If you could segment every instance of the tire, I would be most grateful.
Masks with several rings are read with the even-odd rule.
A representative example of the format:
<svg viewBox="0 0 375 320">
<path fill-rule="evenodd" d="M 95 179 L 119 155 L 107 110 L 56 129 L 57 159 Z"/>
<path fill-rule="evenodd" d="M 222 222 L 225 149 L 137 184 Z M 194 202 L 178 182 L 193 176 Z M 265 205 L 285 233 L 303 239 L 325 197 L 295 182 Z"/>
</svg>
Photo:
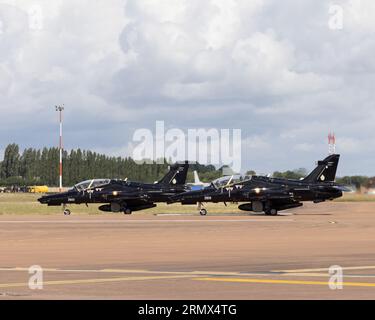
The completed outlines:
<svg viewBox="0 0 375 320">
<path fill-rule="evenodd" d="M 71 211 L 69 209 L 65 209 L 64 211 L 64 215 L 68 216 L 71 215 Z"/>
<path fill-rule="evenodd" d="M 130 208 L 126 208 L 124 211 L 124 214 L 128 215 L 132 214 L 132 210 Z"/>
<path fill-rule="evenodd" d="M 274 208 L 270 208 L 272 209 L 268 209 L 265 211 L 265 215 L 272 216 L 276 216 L 278 214 L 278 210 Z"/>
<path fill-rule="evenodd" d="M 201 209 L 199 213 L 200 213 L 201 216 L 206 216 L 207 214 L 207 210 L 205 209 Z"/>
</svg>

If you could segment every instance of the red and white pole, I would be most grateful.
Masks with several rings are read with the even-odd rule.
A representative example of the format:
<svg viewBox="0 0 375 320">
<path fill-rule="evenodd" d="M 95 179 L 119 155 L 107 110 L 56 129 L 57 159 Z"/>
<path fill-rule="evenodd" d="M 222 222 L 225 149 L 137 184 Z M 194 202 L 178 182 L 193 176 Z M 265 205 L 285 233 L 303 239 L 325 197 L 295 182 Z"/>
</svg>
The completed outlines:
<svg viewBox="0 0 375 320">
<path fill-rule="evenodd" d="M 328 136 L 329 152 L 329 154 L 335 154 L 336 150 L 336 138 L 335 133 L 331 132 L 330 132 Z"/>
<path fill-rule="evenodd" d="M 60 127 L 59 134 L 60 132 L 59 141 L 59 155 L 60 153 L 59 160 L 59 191 L 62 192 L 62 182 L 63 166 L 62 162 L 63 150 L 63 118 L 62 113 L 64 109 L 64 106 L 56 106 L 56 111 L 60 112 L 59 113 L 59 119 Z"/>
</svg>

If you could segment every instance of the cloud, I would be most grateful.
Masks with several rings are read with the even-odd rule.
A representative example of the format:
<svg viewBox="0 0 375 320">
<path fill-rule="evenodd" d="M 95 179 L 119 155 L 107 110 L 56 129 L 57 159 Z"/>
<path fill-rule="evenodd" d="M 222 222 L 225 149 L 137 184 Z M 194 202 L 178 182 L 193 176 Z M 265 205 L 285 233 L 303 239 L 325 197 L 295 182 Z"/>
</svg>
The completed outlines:
<svg viewBox="0 0 375 320">
<path fill-rule="evenodd" d="M 344 15 L 343 30 L 330 30 L 329 25 L 331 3 L 325 1 L 229 0 L 111 0 L 104 2 L 61 0 L 45 1 L 7 0 L 0 5 L 0 150 L 9 142 L 15 141 L 24 146 L 55 145 L 56 116 L 53 105 L 65 102 L 65 143 L 68 148 L 89 148 L 116 154 L 115 150 L 127 151 L 134 131 L 139 128 L 154 128 L 156 120 L 164 120 L 167 126 L 182 128 L 241 128 L 243 140 L 243 169 L 253 168 L 263 172 L 301 167 L 323 156 L 327 151 L 326 134 L 333 129 L 338 137 L 338 150 L 344 154 L 339 174 L 360 173 L 375 174 L 373 166 L 361 156 L 364 151 L 368 157 L 375 157 L 373 124 L 375 119 L 374 99 L 375 41 L 373 37 L 375 5 L 369 0 L 340 0 Z M 38 5 L 42 15 L 42 27 L 34 20 L 38 18 Z"/>
</svg>

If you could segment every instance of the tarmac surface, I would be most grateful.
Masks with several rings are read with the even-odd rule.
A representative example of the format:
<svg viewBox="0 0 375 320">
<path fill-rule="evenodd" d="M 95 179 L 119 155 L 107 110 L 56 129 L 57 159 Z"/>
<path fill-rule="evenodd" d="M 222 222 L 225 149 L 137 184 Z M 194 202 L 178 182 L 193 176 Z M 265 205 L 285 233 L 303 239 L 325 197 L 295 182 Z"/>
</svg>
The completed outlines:
<svg viewBox="0 0 375 320">
<path fill-rule="evenodd" d="M 280 216 L 270 217 L 262 215 L 210 215 L 203 217 L 196 215 L 166 215 L 134 214 L 130 216 L 115 214 L 68 216 L 0 216 L 0 299 L 375 299 L 375 202 L 362 203 L 340 203 L 308 204 L 303 208 L 286 212 Z M 43 290 L 33 290 L 29 289 L 29 266 L 40 265 L 43 269 Z M 329 286 L 329 268 L 335 265 L 343 267 L 343 289 L 332 290 Z"/>
</svg>

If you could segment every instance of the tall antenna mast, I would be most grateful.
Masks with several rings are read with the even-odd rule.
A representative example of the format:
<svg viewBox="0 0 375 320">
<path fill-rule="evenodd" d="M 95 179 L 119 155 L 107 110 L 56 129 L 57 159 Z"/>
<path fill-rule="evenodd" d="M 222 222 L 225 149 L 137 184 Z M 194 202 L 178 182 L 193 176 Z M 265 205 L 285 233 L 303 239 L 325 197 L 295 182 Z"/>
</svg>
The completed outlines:
<svg viewBox="0 0 375 320">
<path fill-rule="evenodd" d="M 330 132 L 328 135 L 328 142 L 329 154 L 335 154 L 336 152 L 336 139 L 335 134 L 334 132 Z"/>
<path fill-rule="evenodd" d="M 59 131 L 60 134 L 59 139 L 59 154 L 60 152 L 59 161 L 59 191 L 62 192 L 62 182 L 63 166 L 62 162 L 63 150 L 63 117 L 64 105 L 60 106 L 55 106 L 57 112 L 59 112 L 59 122 L 60 126 Z"/>
</svg>

